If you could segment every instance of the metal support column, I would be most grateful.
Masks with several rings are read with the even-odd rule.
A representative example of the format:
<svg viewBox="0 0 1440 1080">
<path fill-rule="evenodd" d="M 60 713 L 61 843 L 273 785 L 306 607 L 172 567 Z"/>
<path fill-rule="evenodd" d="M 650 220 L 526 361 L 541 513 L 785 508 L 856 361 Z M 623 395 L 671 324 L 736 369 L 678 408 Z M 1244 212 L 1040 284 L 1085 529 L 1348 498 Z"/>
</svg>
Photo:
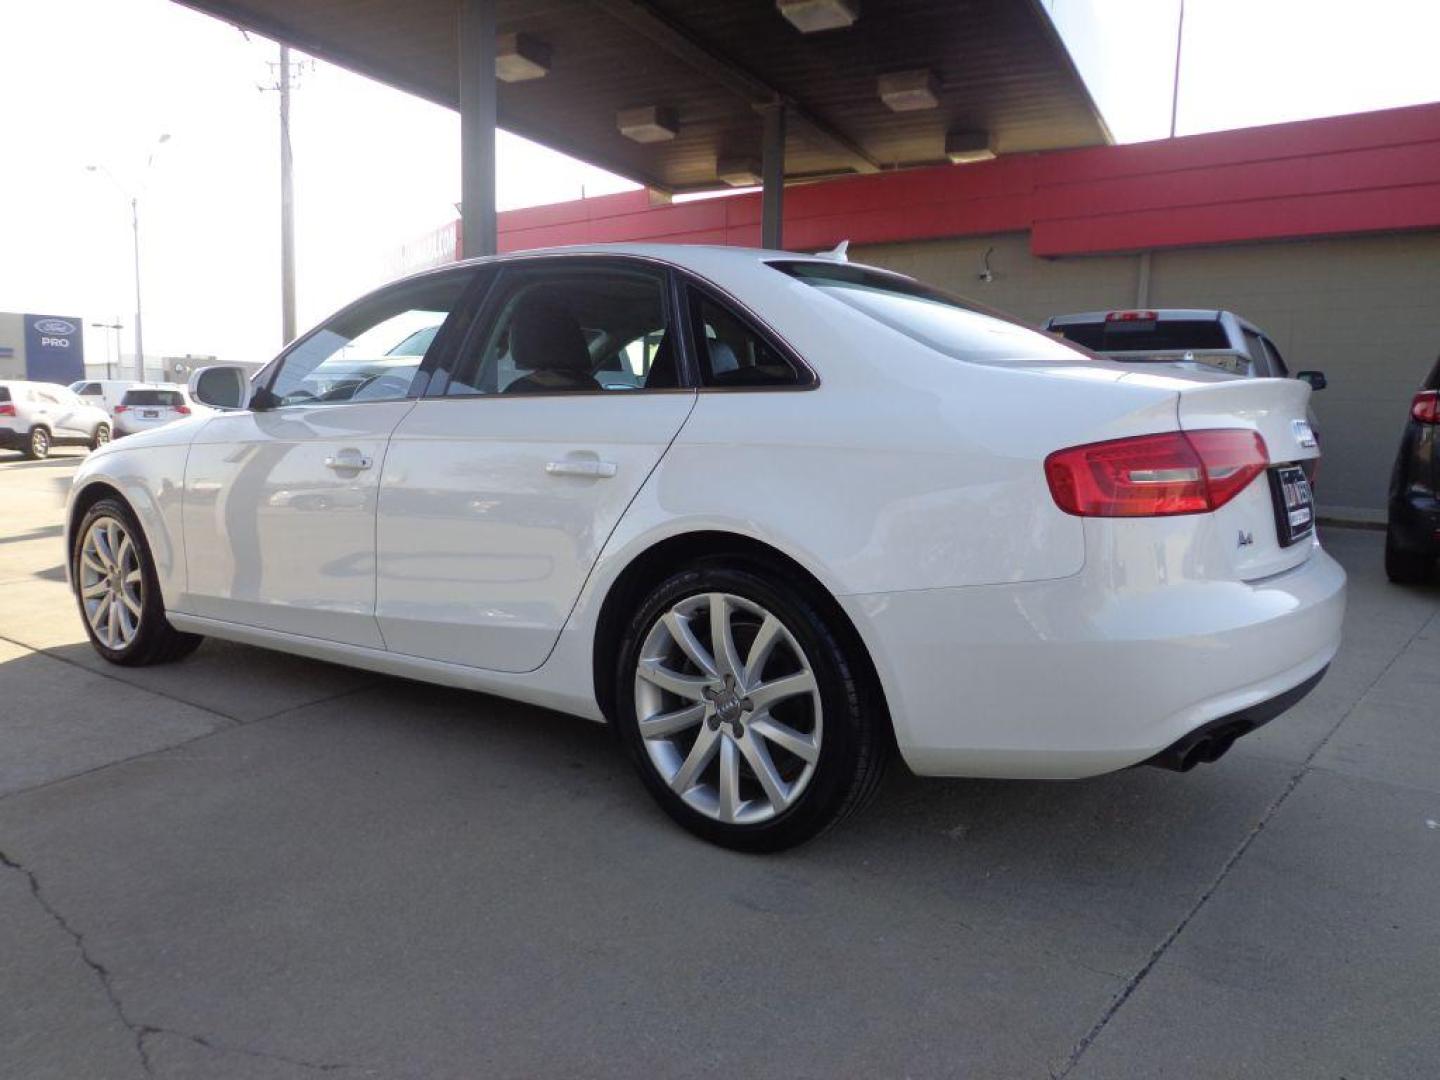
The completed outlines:
<svg viewBox="0 0 1440 1080">
<path fill-rule="evenodd" d="M 462 254 L 466 257 L 494 254 L 497 250 L 496 193 L 496 134 L 497 112 L 496 55 L 496 0 L 459 0 L 459 102 L 461 122 L 462 183 L 461 190 Z"/>
<path fill-rule="evenodd" d="M 786 111 L 784 104 L 777 102 L 762 109 L 764 124 L 762 155 L 762 248 L 781 250 L 783 242 L 783 195 L 784 191 Z"/>
</svg>

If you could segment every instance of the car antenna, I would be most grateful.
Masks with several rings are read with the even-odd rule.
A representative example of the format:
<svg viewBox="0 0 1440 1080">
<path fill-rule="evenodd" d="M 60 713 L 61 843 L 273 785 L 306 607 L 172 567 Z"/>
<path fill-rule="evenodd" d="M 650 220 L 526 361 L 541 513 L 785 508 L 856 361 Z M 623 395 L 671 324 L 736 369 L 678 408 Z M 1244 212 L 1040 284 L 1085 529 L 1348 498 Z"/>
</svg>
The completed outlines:
<svg viewBox="0 0 1440 1080">
<path fill-rule="evenodd" d="M 848 249 L 850 241 L 846 239 L 843 240 L 832 249 L 825 252 L 817 253 L 817 257 L 841 263 L 848 263 Z"/>
</svg>

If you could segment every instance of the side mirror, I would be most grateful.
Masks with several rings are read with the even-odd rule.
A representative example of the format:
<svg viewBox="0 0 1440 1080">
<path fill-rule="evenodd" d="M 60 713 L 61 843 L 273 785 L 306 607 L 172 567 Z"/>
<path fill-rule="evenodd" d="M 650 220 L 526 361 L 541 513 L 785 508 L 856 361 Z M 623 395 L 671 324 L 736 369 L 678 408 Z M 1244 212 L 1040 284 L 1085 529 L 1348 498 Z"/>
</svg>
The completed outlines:
<svg viewBox="0 0 1440 1080">
<path fill-rule="evenodd" d="M 192 397 L 202 404 L 224 410 L 235 410 L 247 408 L 249 395 L 249 377 L 242 367 L 221 365 L 200 368 L 193 373 L 189 381 L 189 390 Z"/>
<path fill-rule="evenodd" d="M 1325 389 L 1327 385 L 1327 380 L 1325 374 L 1319 371 L 1308 370 L 1298 372 L 1296 378 L 1301 381 L 1307 382 L 1311 387 L 1313 391 L 1319 391 Z"/>
</svg>

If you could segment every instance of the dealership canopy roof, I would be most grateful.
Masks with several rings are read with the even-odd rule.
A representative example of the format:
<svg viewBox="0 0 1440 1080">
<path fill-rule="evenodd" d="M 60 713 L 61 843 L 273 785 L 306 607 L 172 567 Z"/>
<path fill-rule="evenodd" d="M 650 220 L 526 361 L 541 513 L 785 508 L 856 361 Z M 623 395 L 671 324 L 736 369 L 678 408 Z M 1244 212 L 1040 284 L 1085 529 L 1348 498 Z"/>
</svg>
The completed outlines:
<svg viewBox="0 0 1440 1080">
<path fill-rule="evenodd" d="M 668 192 L 717 188 L 717 162 L 761 160 L 764 105 L 785 103 L 784 175 L 792 180 L 944 161 L 947 132 L 983 133 L 997 154 L 1108 142 L 1105 126 L 1039 0 L 704 0 L 494 0 L 495 29 L 500 35 L 523 34 L 517 54 L 540 61 L 544 76 L 497 84 L 500 126 L 656 189 Z M 185 4 L 438 103 L 458 108 L 461 80 L 458 19 L 465 0 L 180 0 Z M 881 76 L 921 73 L 920 92 L 933 94 L 934 107 L 892 112 L 877 92 Z M 858 18 L 847 27 L 803 34 L 779 9 L 846 10 Z M 624 110 L 649 110 L 659 126 L 651 143 L 622 135 L 616 117 Z"/>
</svg>

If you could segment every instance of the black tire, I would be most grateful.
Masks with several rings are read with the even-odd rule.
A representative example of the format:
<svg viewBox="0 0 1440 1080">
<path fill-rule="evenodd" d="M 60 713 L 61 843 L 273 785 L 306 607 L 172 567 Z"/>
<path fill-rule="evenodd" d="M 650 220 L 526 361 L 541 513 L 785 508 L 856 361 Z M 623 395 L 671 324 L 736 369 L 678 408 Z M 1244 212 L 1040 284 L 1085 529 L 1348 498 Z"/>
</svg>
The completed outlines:
<svg viewBox="0 0 1440 1080">
<path fill-rule="evenodd" d="M 1385 551 L 1385 569 L 1387 577 L 1392 583 L 1403 584 L 1424 584 L 1428 582 L 1435 561 L 1432 557 L 1406 550 L 1398 546 L 1393 535 L 1387 532 Z"/>
<path fill-rule="evenodd" d="M 38 425 L 31 429 L 28 442 L 24 452 L 26 457 L 32 460 L 42 460 L 48 457 L 51 449 L 52 441 L 50 433 L 45 427 Z"/>
<path fill-rule="evenodd" d="M 852 632 L 829 608 L 828 599 L 796 586 L 792 576 L 762 564 L 720 559 L 703 561 L 673 574 L 650 591 L 631 619 L 618 650 L 614 728 L 647 789 L 671 818 L 699 837 L 729 848 L 753 852 L 779 851 L 808 841 L 863 807 L 876 792 L 893 748 L 888 715 L 868 662 Z M 757 605 L 777 619 L 798 646 L 815 677 L 824 729 L 811 775 L 786 808 L 763 821 L 750 824 L 724 822 L 699 811 L 673 790 L 646 749 L 636 708 L 636 672 L 648 634 L 675 605 L 709 594 L 726 594 Z M 722 740 L 731 730 L 748 739 L 756 737 L 737 722 L 733 729 L 711 718 L 696 727 L 696 740 L 703 726 L 718 727 Z M 741 763 L 743 782 L 758 793 L 758 779 L 752 766 Z M 737 654 L 744 657 L 746 646 L 737 639 Z M 792 770 L 800 758 L 787 760 Z M 737 636 L 746 630 L 737 623 Z M 743 713 L 747 723 L 755 714 Z"/>
<path fill-rule="evenodd" d="M 108 444 L 111 440 L 112 432 L 109 424 L 102 422 L 96 428 L 89 445 L 91 450 L 97 450 L 102 446 Z"/>
<path fill-rule="evenodd" d="M 120 499 L 104 498 L 90 507 L 75 530 L 72 550 L 70 554 L 72 587 L 83 624 L 93 647 L 105 660 L 121 666 L 134 667 L 174 662 L 193 653 L 203 640 L 202 636 L 177 631 L 167 620 L 152 556 L 143 532 L 129 507 Z M 134 636 L 122 648 L 112 648 L 100 640 L 90 622 L 81 593 L 81 557 L 84 541 L 92 525 L 105 517 L 120 522 L 136 548 L 141 576 L 141 613 Z"/>
</svg>

